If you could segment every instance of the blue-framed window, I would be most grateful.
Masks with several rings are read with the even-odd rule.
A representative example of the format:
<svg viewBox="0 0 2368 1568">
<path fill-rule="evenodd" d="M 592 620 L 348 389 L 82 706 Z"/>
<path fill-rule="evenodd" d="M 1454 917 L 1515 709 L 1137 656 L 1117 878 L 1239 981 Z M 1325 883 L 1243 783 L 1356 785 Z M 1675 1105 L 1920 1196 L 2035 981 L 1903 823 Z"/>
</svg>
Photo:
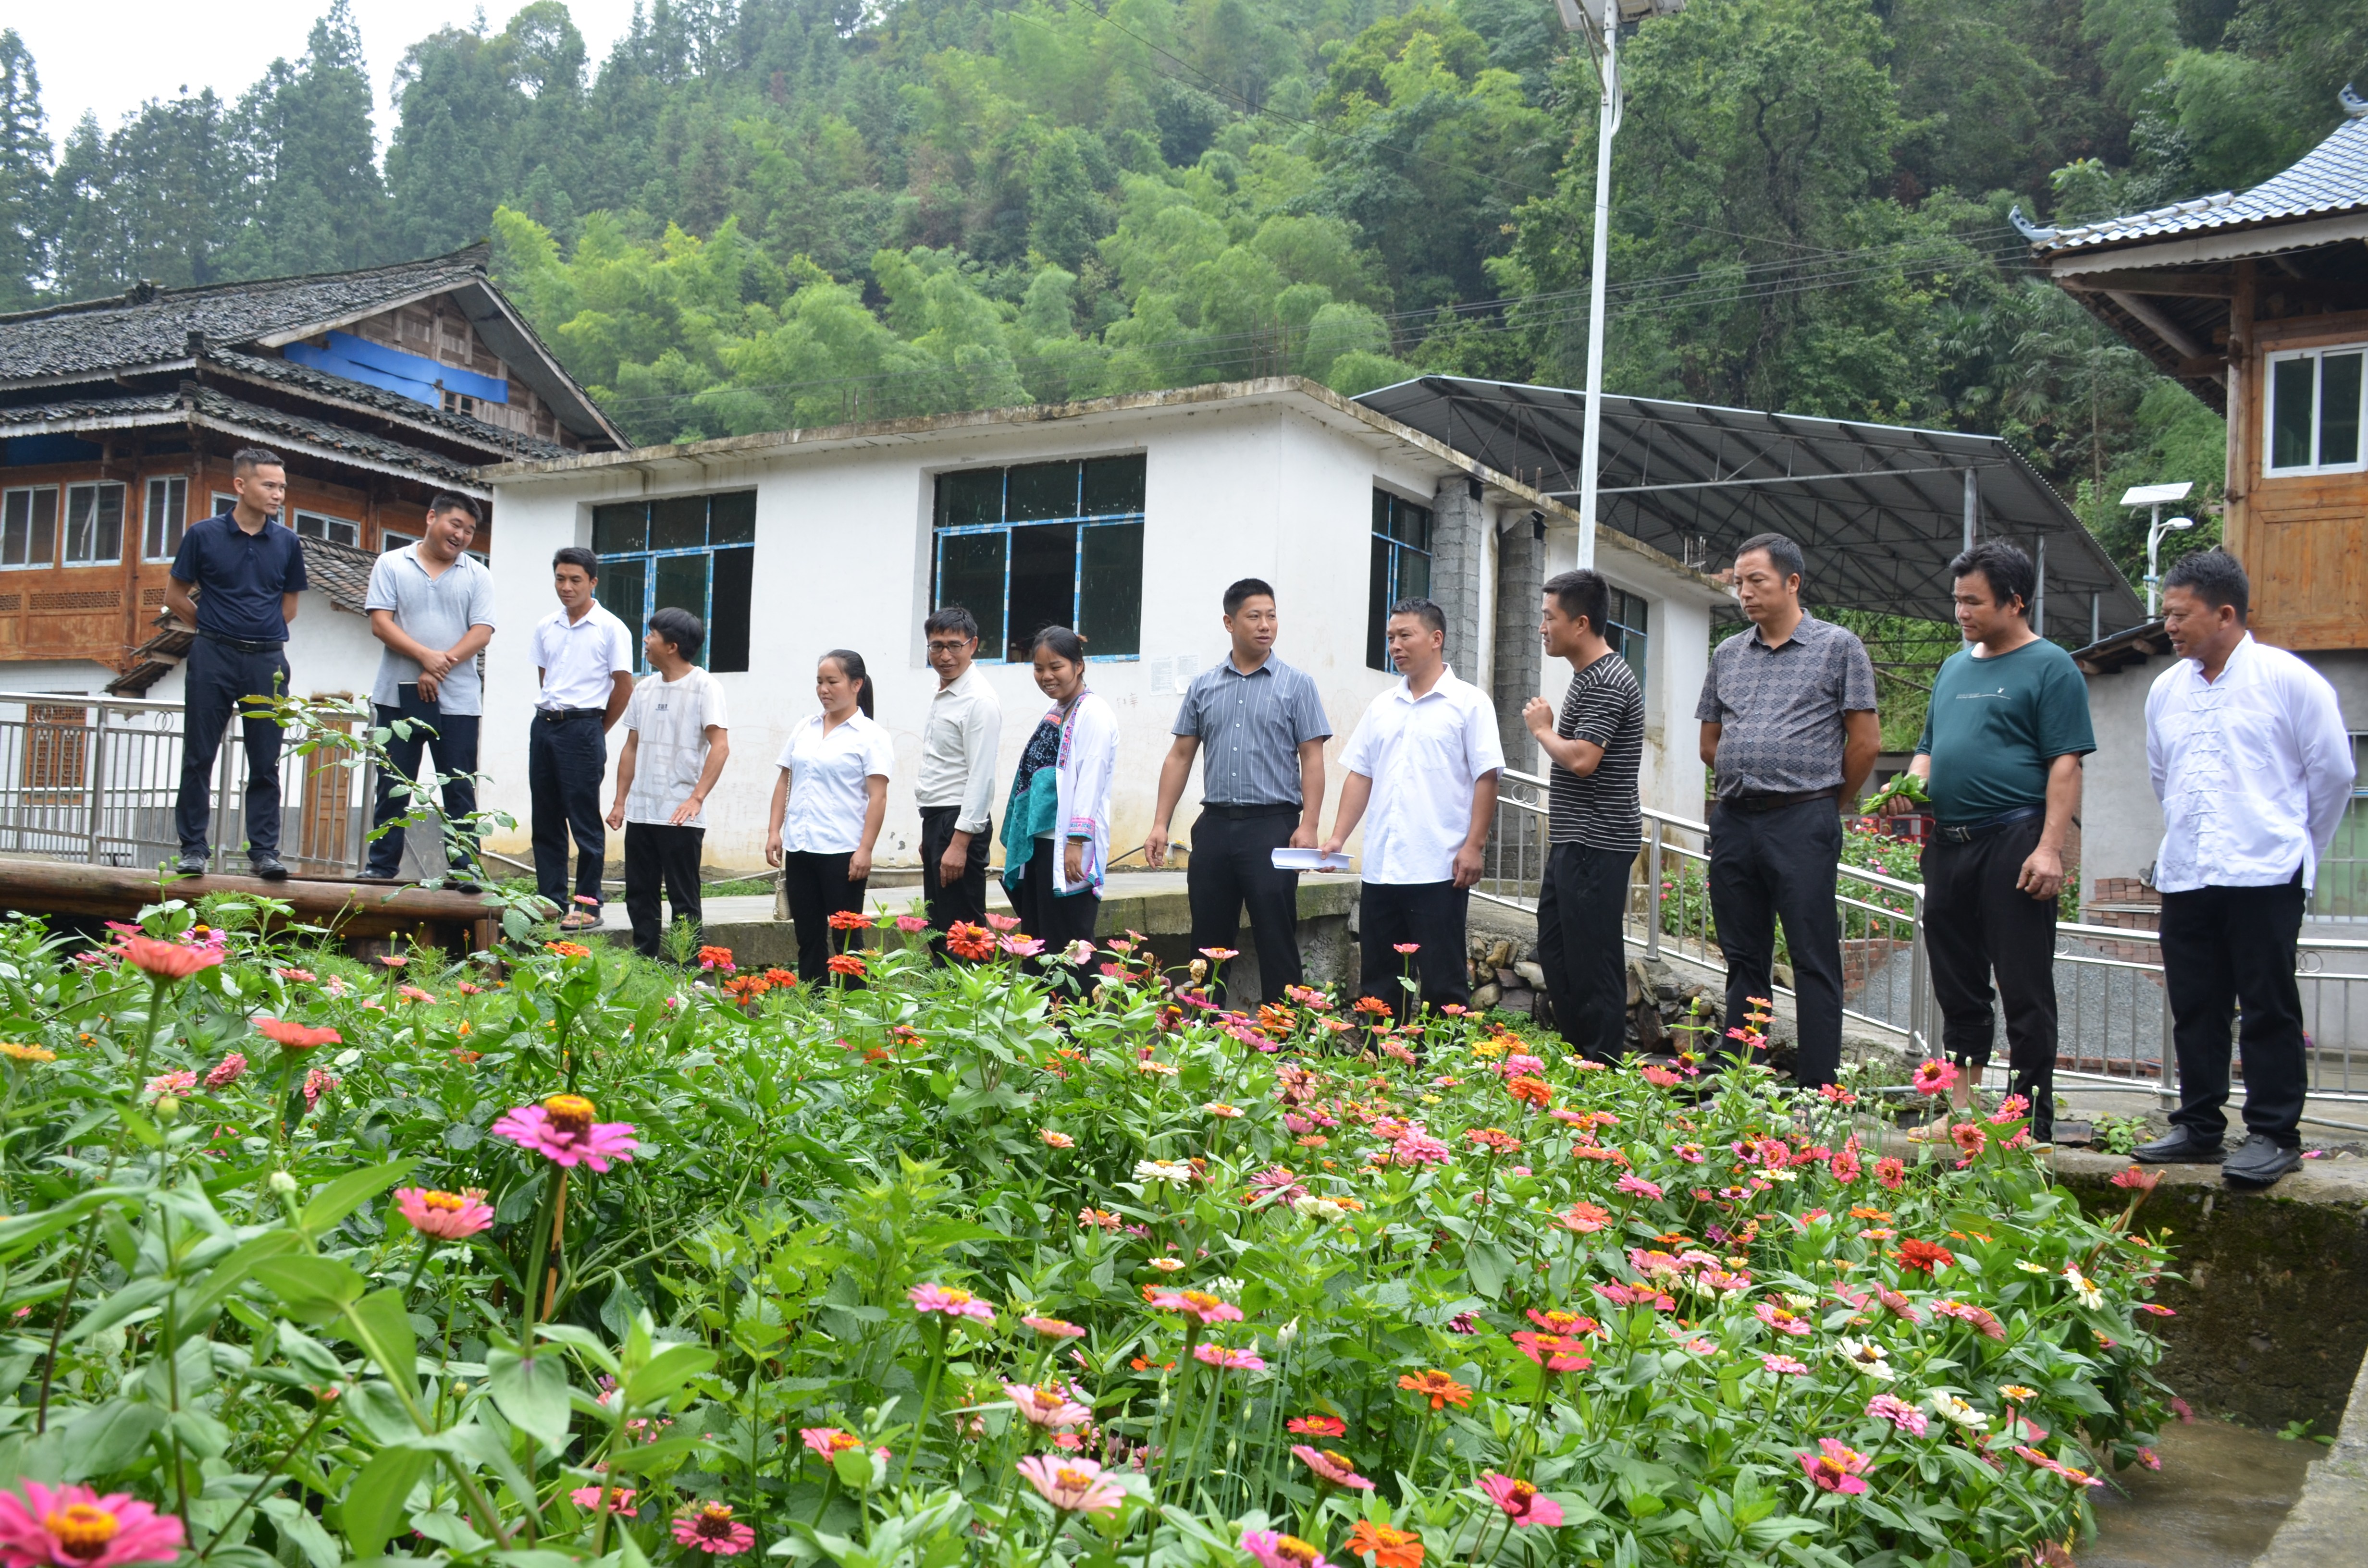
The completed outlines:
<svg viewBox="0 0 2368 1568">
<path fill-rule="evenodd" d="M 1386 644 L 1386 626 L 1392 606 L 1408 597 L 1429 597 L 1431 579 L 1433 517 L 1431 510 L 1376 487 L 1372 493 L 1372 526 L 1367 656 L 1368 667 L 1383 671 L 1393 670 Z"/>
<path fill-rule="evenodd" d="M 1612 649 L 1627 660 L 1641 688 L 1645 684 L 1649 642 L 1648 602 L 1642 597 L 1608 585 L 1610 602 L 1605 637 Z"/>
<path fill-rule="evenodd" d="M 935 487 L 932 605 L 967 608 L 981 626 L 981 660 L 1027 661 L 1034 636 L 1047 626 L 1068 625 L 1086 638 L 1088 658 L 1133 658 L 1140 653 L 1146 460 L 1137 455 L 955 472 L 938 476 Z"/>
<path fill-rule="evenodd" d="M 663 608 L 680 608 L 700 618 L 707 631 L 700 664 L 713 673 L 748 670 L 756 492 L 746 490 L 601 506 L 594 509 L 592 548 L 601 560 L 595 597 L 631 631 L 638 671 L 644 668 L 640 642 L 649 616 Z"/>
</svg>

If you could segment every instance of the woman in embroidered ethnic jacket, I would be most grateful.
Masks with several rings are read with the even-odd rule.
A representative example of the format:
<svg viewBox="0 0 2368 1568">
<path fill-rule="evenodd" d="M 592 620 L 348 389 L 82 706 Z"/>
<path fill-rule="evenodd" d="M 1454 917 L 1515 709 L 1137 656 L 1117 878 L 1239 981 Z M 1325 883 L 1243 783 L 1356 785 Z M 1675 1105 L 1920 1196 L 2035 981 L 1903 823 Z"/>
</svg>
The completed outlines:
<svg viewBox="0 0 2368 1568">
<path fill-rule="evenodd" d="M 1033 651 L 1035 679 L 1054 705 L 1032 734 L 1015 776 L 1001 838 L 1007 851 L 1004 879 L 1024 934 L 1052 949 L 1093 937 L 1109 852 L 1110 789 L 1118 745 L 1118 724 L 1110 704 L 1087 687 L 1084 641 L 1068 628 L 1053 627 L 1038 633 Z"/>
</svg>

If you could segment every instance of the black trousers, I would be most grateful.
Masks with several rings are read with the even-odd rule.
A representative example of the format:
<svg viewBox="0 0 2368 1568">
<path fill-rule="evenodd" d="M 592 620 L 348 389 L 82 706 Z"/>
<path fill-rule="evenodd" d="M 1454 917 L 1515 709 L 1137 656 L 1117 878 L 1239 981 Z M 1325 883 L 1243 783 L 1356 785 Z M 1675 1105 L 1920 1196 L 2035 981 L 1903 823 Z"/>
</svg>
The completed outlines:
<svg viewBox="0 0 2368 1568">
<path fill-rule="evenodd" d="M 599 904 L 607 839 L 599 793 L 607 767 L 607 745 L 599 714 L 589 712 L 554 722 L 538 716 L 530 721 L 529 778 L 531 803 L 531 835 L 539 893 L 566 914 L 572 911 L 569 880 L 569 844 L 572 837 L 576 858 L 573 893 Z"/>
<path fill-rule="evenodd" d="M 2033 898 L 2015 887 L 2022 864 L 2039 843 L 2044 818 L 2035 815 L 1961 843 L 1936 836 L 1922 851 L 1921 867 L 1927 897 L 1926 931 L 1933 989 L 1942 1015 L 1942 1045 L 1952 1062 L 1978 1071 L 1991 1059 L 1995 1028 L 1992 979 L 2004 1011 L 2012 1093 L 2025 1096 L 2032 1107 L 2034 1133 L 2052 1130 L 2053 1077 L 2058 1049 L 2058 1006 L 2054 972 L 2056 901 Z"/>
<path fill-rule="evenodd" d="M 1833 1084 L 1839 1065 L 1842 992 L 1839 923 L 1835 900 L 1841 828 L 1835 801 L 1818 799 L 1757 812 L 1721 803 L 1713 814 L 1708 888 L 1719 944 L 1728 967 L 1726 1028 L 1745 1028 L 1752 996 L 1772 998 L 1776 921 L 1782 919 L 1794 980 L 1799 1047 L 1797 1079 L 1805 1087 Z"/>
<path fill-rule="evenodd" d="M 1364 881 L 1360 897 L 1360 995 L 1375 997 L 1389 1005 L 1394 1016 L 1402 1019 L 1413 1016 L 1402 979 L 1410 972 L 1417 983 L 1417 1000 L 1435 1011 L 1450 1004 L 1469 1005 L 1471 996 L 1465 949 L 1469 892 L 1447 881 L 1421 884 L 1397 884 Z M 1399 954 L 1395 948 L 1408 943 L 1419 945 L 1413 954 Z"/>
<path fill-rule="evenodd" d="M 1626 1041 L 1626 979 L 1623 940 L 1623 917 L 1634 853 L 1568 843 L 1553 845 L 1543 876 L 1537 915 L 1540 959 L 1558 1031 L 1575 1050 L 1595 1062 L 1616 1062 L 1624 1052 Z"/>
<path fill-rule="evenodd" d="M 848 873 L 852 852 L 827 853 L 793 851 L 783 854 L 782 886 L 795 930 L 798 951 L 797 969 L 801 981 L 812 985 L 826 980 L 828 957 L 851 946 L 855 933 L 832 931 L 827 923 L 830 914 L 863 908 L 868 881 L 848 881 Z"/>
<path fill-rule="evenodd" d="M 2207 1143 L 2225 1140 L 2230 1077 L 2232 1020 L 2236 1024 L 2247 1092 L 2243 1116 L 2248 1132 L 2265 1134 L 2290 1150 L 2295 1147 L 2307 1084 L 2304 1021 L 2295 973 L 2296 947 L 2305 901 L 2298 867 L 2293 881 L 2272 886 L 2214 887 L 2162 894 L 2160 944 L 2173 1021 L 2182 1104 L 2169 1119 Z"/>
<path fill-rule="evenodd" d="M 1055 857 L 1066 855 L 1064 842 L 1058 838 L 1036 840 L 1014 902 L 1014 912 L 1020 920 L 1019 934 L 1042 941 L 1046 950 L 1037 962 L 1042 971 L 1050 974 L 1063 969 L 1074 976 L 1080 992 L 1091 981 L 1091 965 L 1057 965 L 1053 955 L 1077 939 L 1095 939 L 1101 897 L 1090 891 L 1064 896 L 1057 894 L 1054 875 Z"/>
<path fill-rule="evenodd" d="M 985 926 L 986 880 L 992 836 L 990 830 L 972 835 L 962 876 L 951 885 L 940 881 L 939 867 L 957 827 L 960 807 L 921 807 L 920 853 L 923 898 L 931 926 L 930 943 L 934 963 L 945 962 L 944 936 L 957 923 Z"/>
<path fill-rule="evenodd" d="M 676 919 L 689 919 L 696 936 L 703 923 L 700 873 L 704 827 L 627 822 L 624 831 L 624 868 L 625 901 L 636 950 L 647 957 L 658 957 L 664 926 L 660 918 L 660 886 Z"/>
<path fill-rule="evenodd" d="M 1281 1001 L 1286 986 L 1303 983 L 1303 965 L 1297 939 L 1298 872 L 1275 869 L 1270 852 L 1288 844 L 1302 812 L 1295 806 L 1241 809 L 1204 805 L 1192 831 L 1187 882 L 1194 949 L 1237 949 L 1241 911 L 1247 906 L 1258 966 L 1260 1001 Z M 1220 982 L 1210 996 L 1222 1006 L 1229 1004 L 1220 968 Z"/>
<path fill-rule="evenodd" d="M 378 727 L 389 728 L 399 720 L 418 721 L 409 738 L 392 733 L 385 747 L 394 770 L 380 775 L 372 824 L 376 828 L 407 814 L 409 800 L 398 791 L 403 780 L 418 778 L 424 752 L 432 751 L 435 771 L 449 777 L 440 792 L 445 824 L 460 823 L 474 813 L 481 721 L 478 715 L 444 714 L 437 702 L 422 700 L 416 683 L 399 686 L 397 706 L 373 705 Z M 407 830 L 397 824 L 370 844 L 367 863 L 367 875 L 393 877 L 400 871 Z M 464 878 L 475 874 L 474 835 L 448 833 L 446 840 L 452 875 Z"/>
<path fill-rule="evenodd" d="M 282 650 L 256 653 L 238 652 L 200 634 L 194 642 L 185 663 L 185 710 L 182 773 L 176 806 L 176 832 L 183 854 L 209 853 L 215 761 L 227 726 L 243 697 L 284 695 L 290 671 Z M 242 739 L 246 757 L 245 812 L 247 849 L 250 856 L 277 853 L 280 834 L 280 726 L 256 717 L 241 717 Z"/>
</svg>

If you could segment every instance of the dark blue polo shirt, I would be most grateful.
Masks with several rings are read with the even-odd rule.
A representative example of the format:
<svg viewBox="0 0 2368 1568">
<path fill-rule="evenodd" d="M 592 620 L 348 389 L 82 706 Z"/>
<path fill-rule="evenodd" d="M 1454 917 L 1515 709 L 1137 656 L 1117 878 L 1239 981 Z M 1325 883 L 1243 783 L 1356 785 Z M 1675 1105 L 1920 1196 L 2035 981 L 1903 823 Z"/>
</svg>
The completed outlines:
<svg viewBox="0 0 2368 1568">
<path fill-rule="evenodd" d="M 281 613 L 281 595 L 308 587 L 300 538 L 293 530 L 274 520 L 252 537 L 245 532 L 228 511 L 203 519 L 187 529 L 171 570 L 171 576 L 198 587 L 198 631 L 240 641 L 275 642 L 286 641 L 289 630 Z"/>
</svg>

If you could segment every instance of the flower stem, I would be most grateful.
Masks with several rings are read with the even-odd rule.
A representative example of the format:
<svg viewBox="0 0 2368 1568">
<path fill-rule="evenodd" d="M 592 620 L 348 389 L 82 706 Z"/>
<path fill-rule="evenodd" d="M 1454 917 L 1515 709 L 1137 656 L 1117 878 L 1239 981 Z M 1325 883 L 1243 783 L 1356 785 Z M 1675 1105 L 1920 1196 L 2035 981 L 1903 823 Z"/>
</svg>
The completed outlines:
<svg viewBox="0 0 2368 1568">
<path fill-rule="evenodd" d="M 936 1319 L 930 1369 L 924 1389 L 919 1415 L 915 1424 L 913 1438 L 907 1449 L 898 1484 L 902 1486 L 909 1478 L 917 1449 L 925 1438 L 935 1392 L 944 1366 L 947 1326 L 943 1314 L 932 1314 Z"/>
</svg>

